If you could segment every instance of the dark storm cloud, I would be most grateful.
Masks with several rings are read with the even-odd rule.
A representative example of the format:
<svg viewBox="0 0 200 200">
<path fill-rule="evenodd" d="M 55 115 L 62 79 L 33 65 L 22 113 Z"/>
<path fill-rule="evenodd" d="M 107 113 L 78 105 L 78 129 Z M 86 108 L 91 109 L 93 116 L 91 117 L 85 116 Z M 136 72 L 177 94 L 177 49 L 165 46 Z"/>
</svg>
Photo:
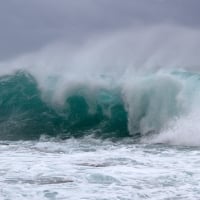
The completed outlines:
<svg viewBox="0 0 200 200">
<path fill-rule="evenodd" d="M 185 26 L 191 26 L 197 28 L 200 26 L 199 16 L 200 0 L 7 0 L 5 1 L 1 0 L 0 9 L 0 59 L 4 59 L 19 55 L 19 54 L 37 49 L 53 41 L 64 38 L 69 42 L 73 43 L 78 42 L 93 35 L 109 31 L 119 30 L 128 27 L 139 25 L 167 23 L 179 24 Z"/>
</svg>

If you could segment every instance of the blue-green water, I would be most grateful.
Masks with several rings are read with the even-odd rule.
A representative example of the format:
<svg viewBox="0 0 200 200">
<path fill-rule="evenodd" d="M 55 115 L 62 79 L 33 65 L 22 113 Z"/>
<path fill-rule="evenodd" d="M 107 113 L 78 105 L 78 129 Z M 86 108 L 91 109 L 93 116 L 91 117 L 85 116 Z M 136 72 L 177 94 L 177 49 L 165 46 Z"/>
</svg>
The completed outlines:
<svg viewBox="0 0 200 200">
<path fill-rule="evenodd" d="M 19 71 L 13 74 L 0 77 L 0 126 L 1 130 L 0 135 L 0 140 L 26 140 L 39 139 L 41 135 L 58 136 L 62 138 L 79 137 L 92 134 L 101 138 L 141 137 L 151 134 L 157 134 L 176 119 L 183 117 L 189 113 L 192 112 L 198 101 L 200 84 L 200 77 L 198 73 L 194 73 L 181 71 L 174 71 L 163 74 L 152 74 L 136 77 L 134 81 L 126 84 L 109 87 L 98 87 L 91 92 L 88 84 L 79 85 L 63 95 L 62 100 L 62 104 L 52 100 L 56 89 L 52 88 L 57 84 L 56 79 L 51 78 L 47 78 L 51 85 L 46 91 L 42 90 L 36 78 L 28 72 L 23 71 Z M 108 80 L 102 75 L 101 79 L 106 82 Z"/>
</svg>

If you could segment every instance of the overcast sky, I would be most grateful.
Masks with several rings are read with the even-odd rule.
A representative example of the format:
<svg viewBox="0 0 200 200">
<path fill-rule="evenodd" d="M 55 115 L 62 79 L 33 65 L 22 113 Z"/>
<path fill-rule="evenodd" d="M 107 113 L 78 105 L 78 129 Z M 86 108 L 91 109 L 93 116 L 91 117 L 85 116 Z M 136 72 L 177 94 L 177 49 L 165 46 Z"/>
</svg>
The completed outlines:
<svg viewBox="0 0 200 200">
<path fill-rule="evenodd" d="M 200 0 L 1 0 L 0 9 L 0 60 L 3 60 L 11 58 L 27 52 L 35 51 L 40 48 L 55 41 L 63 38 L 70 43 L 76 43 L 95 35 L 108 32 L 115 31 L 140 25 L 173 24 L 198 29 L 200 28 Z"/>
</svg>

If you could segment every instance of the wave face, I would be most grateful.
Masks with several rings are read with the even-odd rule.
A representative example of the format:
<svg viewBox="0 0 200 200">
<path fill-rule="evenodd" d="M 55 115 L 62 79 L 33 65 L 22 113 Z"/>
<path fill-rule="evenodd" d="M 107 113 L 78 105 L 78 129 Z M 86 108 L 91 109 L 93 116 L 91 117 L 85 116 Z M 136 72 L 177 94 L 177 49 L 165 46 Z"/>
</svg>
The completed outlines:
<svg viewBox="0 0 200 200">
<path fill-rule="evenodd" d="M 116 138 L 129 136 L 138 137 L 144 137 L 150 134 L 157 134 L 169 127 L 174 120 L 186 115 L 191 112 L 194 106 L 198 101 L 200 81 L 199 74 L 192 73 L 181 71 L 174 71 L 166 73 L 161 73 L 151 74 L 135 77 L 134 80 L 126 81 L 116 84 L 116 87 L 107 87 L 94 86 L 93 90 L 85 85 L 78 84 L 78 86 L 73 87 L 62 95 L 62 104 L 57 101 L 53 101 L 55 93 L 57 89 L 53 88 L 56 84 L 56 78 L 50 78 L 51 85 L 48 90 L 43 91 L 33 75 L 27 72 L 19 71 L 11 75 L 1 76 L 0 81 L 0 140 L 38 139 L 43 134 L 51 136 L 70 137 L 80 137 L 89 134 L 93 134 L 99 137 L 112 137 Z M 107 77 L 101 76 L 102 81 L 108 81 Z"/>
<path fill-rule="evenodd" d="M 45 102 L 42 98 L 41 92 L 38 88 L 37 82 L 30 74 L 23 72 L 17 72 L 17 74 L 1 77 L 0 82 L 0 130 L 1 128 L 0 138 L 9 140 L 24 139 L 36 139 L 42 134 L 46 134 L 52 136 L 60 135 L 69 136 L 81 136 L 87 132 L 91 131 L 98 135 L 107 136 L 107 134 L 112 135 L 112 133 L 117 136 L 128 136 L 127 123 L 127 113 L 120 99 L 108 91 L 101 91 L 93 97 L 96 102 L 95 109 L 92 113 L 89 110 L 89 106 L 86 98 L 81 95 L 80 91 L 74 91 L 74 94 L 66 98 L 64 104 L 62 107 Z M 105 114 L 104 110 L 108 111 L 109 108 L 109 113 Z"/>
</svg>

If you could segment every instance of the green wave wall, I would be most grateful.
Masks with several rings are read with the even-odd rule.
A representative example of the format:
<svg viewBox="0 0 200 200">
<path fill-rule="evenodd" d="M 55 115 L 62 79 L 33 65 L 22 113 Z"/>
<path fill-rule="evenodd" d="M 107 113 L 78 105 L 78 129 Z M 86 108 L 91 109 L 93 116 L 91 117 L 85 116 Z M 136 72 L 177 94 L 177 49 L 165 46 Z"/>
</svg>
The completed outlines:
<svg viewBox="0 0 200 200">
<path fill-rule="evenodd" d="M 136 137 L 145 135 L 148 133 L 157 133 L 168 125 L 172 121 L 180 116 L 186 115 L 192 109 L 198 109 L 200 94 L 200 78 L 199 74 L 175 71 L 165 74 L 167 75 L 153 74 L 147 75 L 128 82 L 128 86 L 125 84 L 117 88 L 113 89 L 107 88 L 108 89 L 98 87 L 92 94 L 86 86 L 78 89 L 75 89 L 68 94 L 64 95 L 64 102 L 61 106 L 48 100 L 44 93 L 40 88 L 37 81 L 30 73 L 19 71 L 13 74 L 0 77 L 0 140 L 30 140 L 39 139 L 41 135 L 48 135 L 54 137 L 58 136 L 62 138 L 75 137 L 81 137 L 90 134 L 104 138 L 118 138 L 130 136 Z"/>
<path fill-rule="evenodd" d="M 118 102 L 110 107 L 110 114 L 106 116 L 103 111 L 106 106 L 109 107 L 110 105 L 102 105 L 96 104 L 95 112 L 90 113 L 88 103 L 85 97 L 75 93 L 71 96 L 66 98 L 64 107 L 57 109 L 54 105 L 46 103 L 41 97 L 42 96 L 34 77 L 27 73 L 23 72 L 17 72 L 16 74 L 2 77 L 1 76 L 0 83 L 0 139 L 5 140 L 34 139 L 38 139 L 43 133 L 51 136 L 72 137 L 70 136 L 78 137 L 92 133 L 100 137 L 123 137 L 128 135 L 127 122 L 127 114 L 123 105 L 122 102 Z"/>
</svg>

